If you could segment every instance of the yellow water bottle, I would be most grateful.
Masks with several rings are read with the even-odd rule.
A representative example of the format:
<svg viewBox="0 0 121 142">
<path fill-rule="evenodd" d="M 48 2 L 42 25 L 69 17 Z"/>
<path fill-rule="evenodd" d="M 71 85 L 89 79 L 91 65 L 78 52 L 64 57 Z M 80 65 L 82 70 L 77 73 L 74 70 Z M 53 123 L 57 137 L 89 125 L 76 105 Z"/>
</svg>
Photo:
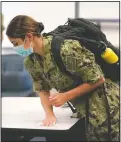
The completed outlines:
<svg viewBox="0 0 121 142">
<path fill-rule="evenodd" d="M 119 58 L 118 57 L 112 49 L 107 47 L 105 43 L 103 42 L 102 41 L 100 47 L 99 47 L 101 52 L 101 56 L 107 63 L 112 64 L 116 63 L 117 62 Z"/>
</svg>

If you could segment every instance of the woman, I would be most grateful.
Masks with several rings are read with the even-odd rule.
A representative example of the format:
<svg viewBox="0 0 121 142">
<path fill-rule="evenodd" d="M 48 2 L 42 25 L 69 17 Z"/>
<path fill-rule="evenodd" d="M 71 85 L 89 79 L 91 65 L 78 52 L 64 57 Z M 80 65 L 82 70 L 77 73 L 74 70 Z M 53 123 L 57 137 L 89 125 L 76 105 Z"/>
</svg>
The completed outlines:
<svg viewBox="0 0 121 142">
<path fill-rule="evenodd" d="M 62 73 L 58 68 L 55 62 L 51 52 L 51 46 L 52 36 L 42 36 L 41 33 L 44 28 L 43 24 L 36 21 L 30 17 L 23 15 L 18 15 L 12 19 L 8 26 L 6 33 L 10 41 L 14 46 L 15 51 L 21 56 L 25 57 L 24 63 L 27 70 L 30 74 L 33 80 L 33 89 L 37 92 L 40 97 L 42 106 L 43 106 L 46 116 L 43 122 L 43 126 L 49 126 L 57 122 L 56 117 L 53 111 L 53 106 L 58 107 L 62 106 L 66 101 L 71 101 L 77 109 L 78 117 L 83 118 L 85 117 L 86 106 L 85 99 L 81 99 L 84 95 L 88 93 L 89 105 L 89 116 L 88 129 L 86 134 L 87 138 L 87 141 L 104 141 L 108 140 L 109 136 L 108 129 L 108 117 L 106 104 L 105 100 L 107 98 L 108 103 L 110 112 L 111 128 L 111 132 L 110 136 L 113 141 L 119 141 L 119 86 L 108 78 L 104 78 L 104 75 L 99 65 L 96 64 L 94 54 L 83 46 L 76 40 L 65 40 L 62 45 L 61 52 L 61 56 L 67 70 L 76 74 L 80 75 L 84 83 L 72 89 L 66 91 L 62 91 L 67 88 L 73 84 L 72 78 Z M 51 88 L 55 88 L 59 92 L 51 96 L 50 93 Z M 104 90 L 107 97 L 105 98 Z"/>
</svg>

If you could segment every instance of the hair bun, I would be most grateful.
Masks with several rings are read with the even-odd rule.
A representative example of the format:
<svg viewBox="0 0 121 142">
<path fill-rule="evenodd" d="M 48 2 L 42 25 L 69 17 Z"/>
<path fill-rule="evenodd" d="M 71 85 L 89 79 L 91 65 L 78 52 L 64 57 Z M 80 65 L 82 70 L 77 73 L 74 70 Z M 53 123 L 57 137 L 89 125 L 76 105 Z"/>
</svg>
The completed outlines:
<svg viewBox="0 0 121 142">
<path fill-rule="evenodd" d="M 38 29 L 39 31 L 37 32 L 41 33 L 44 29 L 44 27 L 43 23 L 39 22 L 38 25 Z"/>
</svg>

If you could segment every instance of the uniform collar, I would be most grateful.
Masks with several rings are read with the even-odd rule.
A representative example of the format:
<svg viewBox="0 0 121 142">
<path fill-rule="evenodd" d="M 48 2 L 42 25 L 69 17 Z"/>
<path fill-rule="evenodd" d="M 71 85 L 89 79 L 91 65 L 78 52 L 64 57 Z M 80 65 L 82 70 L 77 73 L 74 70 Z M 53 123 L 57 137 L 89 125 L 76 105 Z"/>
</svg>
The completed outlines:
<svg viewBox="0 0 121 142">
<path fill-rule="evenodd" d="M 50 53 L 51 47 L 52 36 L 46 36 L 48 37 L 43 37 L 44 49 L 44 54 L 46 57 L 46 54 Z"/>
</svg>

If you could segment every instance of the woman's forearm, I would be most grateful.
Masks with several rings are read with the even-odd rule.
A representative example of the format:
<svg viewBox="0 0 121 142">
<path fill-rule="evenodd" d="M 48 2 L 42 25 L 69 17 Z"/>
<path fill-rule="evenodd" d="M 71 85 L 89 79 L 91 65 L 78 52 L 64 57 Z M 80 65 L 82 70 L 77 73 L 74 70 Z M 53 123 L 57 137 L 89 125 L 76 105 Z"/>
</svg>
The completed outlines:
<svg viewBox="0 0 121 142">
<path fill-rule="evenodd" d="M 48 92 L 42 91 L 37 94 L 39 94 L 42 106 L 46 114 L 46 116 L 50 115 L 54 115 L 53 108 L 53 107 L 49 101 L 49 99 L 50 93 Z"/>
<path fill-rule="evenodd" d="M 64 93 L 65 96 L 67 101 L 71 100 L 77 97 L 85 94 L 92 91 L 103 84 L 105 80 L 104 78 L 101 78 L 98 82 L 92 85 L 91 85 L 87 83 L 85 83 L 71 90 Z"/>
</svg>

